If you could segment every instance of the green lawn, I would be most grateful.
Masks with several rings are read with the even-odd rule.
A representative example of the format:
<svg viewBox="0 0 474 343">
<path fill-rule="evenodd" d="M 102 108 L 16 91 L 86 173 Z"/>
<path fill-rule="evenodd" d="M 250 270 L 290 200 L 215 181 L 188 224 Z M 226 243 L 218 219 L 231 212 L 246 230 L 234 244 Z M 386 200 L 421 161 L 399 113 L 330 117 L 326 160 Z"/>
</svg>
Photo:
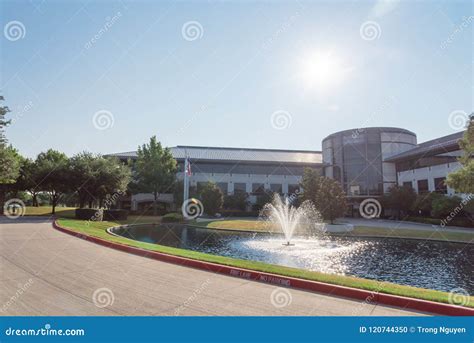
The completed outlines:
<svg viewBox="0 0 474 343">
<path fill-rule="evenodd" d="M 38 207 L 28 206 L 27 205 L 26 210 L 24 215 L 31 216 L 51 216 L 52 207 L 50 206 L 40 206 Z M 74 207 L 56 207 L 56 216 L 61 217 L 70 218 L 74 218 L 75 212 L 74 213 L 75 209 Z"/>
<path fill-rule="evenodd" d="M 286 267 L 245 260 L 238 259 L 209 254 L 136 241 L 120 237 L 112 236 L 105 231 L 109 227 L 127 223 L 125 222 L 90 222 L 64 218 L 58 220 L 60 225 L 85 234 L 128 245 L 154 251 L 205 261 L 236 267 L 300 278 L 373 291 L 379 292 L 441 302 L 445 303 L 449 303 L 449 294 L 444 292 L 406 286 L 385 282 L 381 282 L 353 277 L 327 274 Z M 474 307 L 474 297 L 470 297 L 467 306 Z"/>
<path fill-rule="evenodd" d="M 384 228 L 359 226 L 360 227 L 355 227 L 353 231 L 348 233 L 333 233 L 333 235 L 363 237 L 383 237 L 398 238 L 421 239 L 426 239 L 446 241 L 456 241 L 470 243 L 474 243 L 474 231 L 471 233 L 467 232 L 465 233 L 449 232 L 445 231 L 443 232 L 432 230 L 433 231 L 420 230 L 400 229 L 392 230 Z M 243 220 L 237 219 L 235 220 L 227 220 L 195 223 L 195 225 L 203 226 L 216 229 L 230 229 L 257 232 L 270 232 L 274 230 L 262 221 L 256 220 Z"/>
<path fill-rule="evenodd" d="M 126 221 L 122 221 L 121 223 L 126 224 L 130 224 L 155 223 L 161 223 L 161 216 L 142 216 L 130 215 Z M 52 210 L 51 206 L 43 206 L 37 207 L 27 206 L 26 210 L 24 215 L 29 216 L 52 216 L 51 212 Z M 58 218 L 75 219 L 75 207 L 56 207 L 56 217 Z"/>
</svg>

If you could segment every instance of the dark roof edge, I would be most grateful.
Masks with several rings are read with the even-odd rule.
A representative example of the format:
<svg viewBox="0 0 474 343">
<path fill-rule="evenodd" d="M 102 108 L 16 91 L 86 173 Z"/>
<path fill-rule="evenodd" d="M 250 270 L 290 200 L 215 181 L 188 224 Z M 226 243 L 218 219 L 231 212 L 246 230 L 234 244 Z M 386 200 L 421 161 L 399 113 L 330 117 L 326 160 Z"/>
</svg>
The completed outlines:
<svg viewBox="0 0 474 343">
<path fill-rule="evenodd" d="M 178 145 L 175 147 L 169 147 L 172 148 L 178 148 L 185 149 L 183 148 L 209 149 L 230 150 L 243 151 L 241 150 L 250 151 L 259 151 L 278 152 L 309 153 L 322 153 L 322 151 L 318 150 L 300 150 L 282 149 L 278 149 L 256 148 L 248 148 L 226 147 L 222 147 L 200 146 L 190 146 Z"/>
<path fill-rule="evenodd" d="M 390 157 L 384 159 L 384 161 L 391 162 L 402 160 L 408 158 L 412 158 L 421 155 L 425 155 L 429 152 L 433 152 L 444 151 L 447 149 L 455 148 L 460 149 L 459 142 L 463 137 L 465 131 L 456 132 L 456 133 L 440 137 L 420 143 L 412 149 L 406 151 Z M 451 136 L 455 137 L 459 135 L 457 141 L 445 146 L 440 147 L 438 141 L 445 138 Z M 411 154 L 409 153 L 421 147 L 419 146 L 427 146 L 431 148 L 427 151 L 414 152 Z M 453 149 L 449 151 L 454 151 Z M 431 144 L 435 144 L 431 146 Z"/>
</svg>

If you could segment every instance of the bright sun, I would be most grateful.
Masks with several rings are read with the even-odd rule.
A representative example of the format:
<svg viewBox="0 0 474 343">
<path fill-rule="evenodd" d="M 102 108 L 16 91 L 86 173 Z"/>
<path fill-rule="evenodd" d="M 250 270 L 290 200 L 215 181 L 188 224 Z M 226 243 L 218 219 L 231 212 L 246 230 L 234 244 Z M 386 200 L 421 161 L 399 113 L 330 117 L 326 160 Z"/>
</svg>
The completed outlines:
<svg viewBox="0 0 474 343">
<path fill-rule="evenodd" d="M 327 90 L 336 86 L 342 82 L 348 70 L 343 66 L 341 61 L 338 57 L 331 53 L 315 53 L 308 56 L 302 61 L 301 72 L 300 71 L 301 77 L 304 82 L 306 87 L 313 88 L 323 91 Z"/>
</svg>

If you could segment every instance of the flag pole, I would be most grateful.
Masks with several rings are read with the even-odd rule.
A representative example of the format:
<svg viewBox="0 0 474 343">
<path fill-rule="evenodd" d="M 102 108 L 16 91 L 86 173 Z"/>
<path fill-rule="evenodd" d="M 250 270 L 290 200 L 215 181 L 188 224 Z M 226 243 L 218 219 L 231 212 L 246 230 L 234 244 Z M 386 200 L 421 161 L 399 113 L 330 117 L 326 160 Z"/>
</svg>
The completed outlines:
<svg viewBox="0 0 474 343">
<path fill-rule="evenodd" d="M 186 201 L 189 197 L 189 178 L 188 173 L 189 167 L 189 163 L 188 158 L 187 151 L 185 148 L 185 153 L 184 172 L 184 186 L 183 201 Z"/>
</svg>

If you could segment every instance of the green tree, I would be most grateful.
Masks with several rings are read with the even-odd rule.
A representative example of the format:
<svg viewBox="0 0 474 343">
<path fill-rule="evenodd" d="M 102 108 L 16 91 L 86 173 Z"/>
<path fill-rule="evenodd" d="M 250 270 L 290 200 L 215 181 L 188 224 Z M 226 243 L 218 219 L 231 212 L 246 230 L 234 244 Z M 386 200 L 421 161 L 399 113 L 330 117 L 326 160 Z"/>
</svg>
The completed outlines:
<svg viewBox="0 0 474 343">
<path fill-rule="evenodd" d="M 315 205 L 315 207 L 320 213 L 324 220 L 329 220 L 333 224 L 334 220 L 344 215 L 347 207 L 347 202 L 345 193 L 338 181 L 326 177 L 320 176 L 318 172 L 309 168 L 305 168 L 303 176 L 300 185 L 303 190 L 301 195 L 302 201 L 309 200 Z"/>
<path fill-rule="evenodd" d="M 47 151 L 40 153 L 37 157 L 35 161 L 37 168 L 39 182 L 38 186 L 45 190 L 50 196 L 52 210 L 52 214 L 55 214 L 55 209 L 61 196 L 66 192 L 68 192 L 71 188 L 69 181 L 70 181 L 69 174 L 70 171 L 69 166 L 69 159 L 64 153 L 51 149 Z"/>
<path fill-rule="evenodd" d="M 32 206 L 36 207 L 39 206 L 38 200 L 38 196 L 42 190 L 40 186 L 40 181 L 38 173 L 38 169 L 35 161 L 26 157 L 22 162 L 19 173 L 20 175 L 16 182 L 15 187 L 18 191 L 27 191 L 31 196 Z"/>
<path fill-rule="evenodd" d="M 455 196 L 441 196 L 433 201 L 431 215 L 436 218 L 442 218 L 452 216 L 452 214 L 457 215 L 462 212 L 463 208 L 462 202 L 462 198 Z"/>
<path fill-rule="evenodd" d="M 9 107 L 0 105 L 0 184 L 5 185 L 10 184 L 15 182 L 19 175 L 20 162 L 20 157 L 18 153 L 12 146 L 8 146 L 6 138 L 4 132 L 5 127 L 10 124 L 10 120 L 5 119 L 6 114 L 10 112 Z M 4 102 L 4 97 L 0 95 L 0 102 Z"/>
<path fill-rule="evenodd" d="M 464 151 L 463 155 L 458 159 L 462 166 L 459 170 L 449 174 L 447 178 L 447 185 L 454 189 L 460 193 L 474 193 L 474 122 L 474 113 L 471 114 L 467 129 L 459 143 L 460 148 Z"/>
<path fill-rule="evenodd" d="M 417 195 L 412 207 L 411 210 L 417 214 L 425 215 L 426 216 L 430 216 L 431 214 L 433 201 L 438 198 L 443 196 L 442 194 L 434 192 L 430 192 L 430 193 L 419 194 Z"/>
<path fill-rule="evenodd" d="M 152 136 L 149 143 L 138 147 L 137 158 L 135 165 L 135 185 L 138 190 L 148 193 L 152 193 L 154 197 L 153 206 L 153 212 L 156 216 L 158 212 L 157 204 L 159 194 L 167 192 L 170 193 L 173 189 L 176 175 L 177 163 L 168 148 L 163 148 L 160 142 L 158 142 L 155 136 Z"/>
<path fill-rule="evenodd" d="M 70 183 L 77 193 L 80 208 L 84 208 L 87 203 L 91 208 L 95 204 L 102 208 L 105 199 L 116 194 L 121 194 L 125 192 L 131 179 L 131 171 L 129 166 L 122 163 L 115 157 L 104 157 L 100 155 L 95 155 L 89 152 L 82 152 L 72 157 L 70 161 Z"/>
<path fill-rule="evenodd" d="M 220 188 L 216 184 L 211 182 L 207 182 L 200 191 L 199 197 L 202 203 L 205 213 L 212 216 L 219 212 L 222 208 L 224 200 L 223 194 Z"/>
<path fill-rule="evenodd" d="M 2 146 L 6 146 L 7 142 L 4 132 L 4 128 L 8 125 L 9 125 L 11 121 L 6 119 L 5 117 L 8 112 L 10 112 L 10 109 L 6 106 L 4 106 L 0 105 L 0 147 Z M 4 97 L 0 95 L 0 102 L 4 102 Z"/>
<path fill-rule="evenodd" d="M 245 192 L 237 192 L 235 193 L 230 195 L 226 195 L 224 198 L 224 202 L 223 207 L 228 210 L 237 210 L 244 211 L 246 210 L 249 203 L 248 196 L 249 195 Z"/>
<path fill-rule="evenodd" d="M 6 198 L 7 192 L 11 191 L 14 186 L 14 184 L 19 176 L 19 171 L 21 163 L 21 157 L 18 153 L 13 147 L 0 144 L 0 215 L 3 214 L 3 209 Z"/>
<path fill-rule="evenodd" d="M 417 197 L 416 193 L 411 187 L 401 186 L 396 185 L 391 187 L 386 195 L 384 195 L 383 202 L 384 207 L 392 209 L 397 211 L 397 218 L 400 219 L 402 214 L 407 215 L 410 210 L 412 210 L 414 204 Z"/>
<path fill-rule="evenodd" d="M 300 196 L 305 200 L 311 200 L 314 204 L 314 199 L 316 199 L 319 191 L 319 186 L 320 184 L 319 179 L 321 175 L 318 171 L 312 168 L 304 168 L 303 175 L 300 184 L 300 188 L 303 189 L 305 194 Z"/>
</svg>

